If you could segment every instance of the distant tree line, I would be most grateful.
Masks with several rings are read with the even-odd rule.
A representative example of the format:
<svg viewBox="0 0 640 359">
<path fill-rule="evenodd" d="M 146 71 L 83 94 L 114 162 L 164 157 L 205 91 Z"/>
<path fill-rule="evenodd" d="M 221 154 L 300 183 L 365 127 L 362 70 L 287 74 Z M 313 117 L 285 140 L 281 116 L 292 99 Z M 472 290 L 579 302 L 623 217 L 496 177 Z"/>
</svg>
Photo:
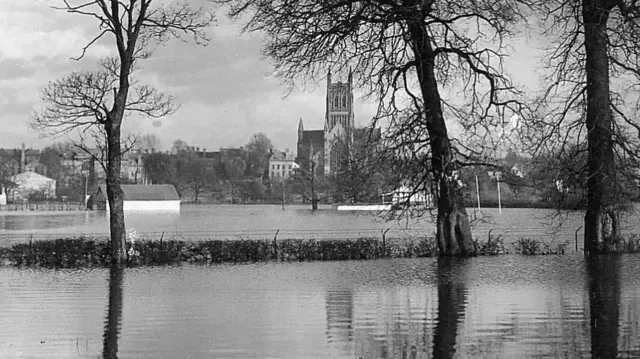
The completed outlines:
<svg viewBox="0 0 640 359">
<path fill-rule="evenodd" d="M 216 201 L 246 202 L 257 202 L 265 199 L 266 195 L 265 183 L 268 176 L 268 166 L 269 158 L 273 151 L 273 146 L 270 140 L 263 132 L 252 135 L 247 145 L 237 148 L 222 148 L 218 151 L 209 151 L 191 146 L 185 141 L 178 139 L 174 141 L 171 150 L 166 152 L 153 152 L 146 155 L 143 164 L 148 180 L 155 183 L 173 184 L 181 196 L 192 198 L 194 202 L 200 202 L 204 194 Z"/>
</svg>

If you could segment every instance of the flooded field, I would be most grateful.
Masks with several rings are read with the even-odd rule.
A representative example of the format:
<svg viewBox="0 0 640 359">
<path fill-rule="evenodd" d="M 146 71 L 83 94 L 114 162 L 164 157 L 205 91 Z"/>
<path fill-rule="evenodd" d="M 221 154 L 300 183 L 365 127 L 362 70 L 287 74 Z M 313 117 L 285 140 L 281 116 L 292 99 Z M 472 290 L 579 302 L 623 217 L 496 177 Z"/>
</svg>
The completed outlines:
<svg viewBox="0 0 640 359">
<path fill-rule="evenodd" d="M 456 260 L 418 259 L 301 263 L 266 263 L 258 264 L 137 268 L 120 271 L 104 269 L 82 270 L 44 270 L 0 268 L 0 358 L 237 358 L 421 358 L 580 358 L 595 354 L 608 358 L 640 357 L 640 256 L 630 255 L 601 257 L 587 262 L 579 255 L 531 257 L 505 256 Z"/>
</svg>

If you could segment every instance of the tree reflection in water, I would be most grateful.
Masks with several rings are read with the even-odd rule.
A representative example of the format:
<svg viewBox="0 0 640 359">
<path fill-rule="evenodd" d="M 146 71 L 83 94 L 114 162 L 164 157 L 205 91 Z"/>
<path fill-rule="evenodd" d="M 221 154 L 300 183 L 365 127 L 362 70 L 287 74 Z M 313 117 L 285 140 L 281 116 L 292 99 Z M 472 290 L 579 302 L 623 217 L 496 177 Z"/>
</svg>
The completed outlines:
<svg viewBox="0 0 640 359">
<path fill-rule="evenodd" d="M 592 358 L 616 358 L 618 355 L 618 344 L 620 301 L 621 292 L 620 285 L 620 255 L 613 254 L 596 256 L 586 259 L 588 280 L 590 315 L 591 339 L 591 352 Z"/>
<path fill-rule="evenodd" d="M 110 270 L 109 287 L 109 296 L 107 316 L 105 320 L 105 325 L 103 339 L 103 359 L 117 359 L 118 349 L 118 342 L 122 317 L 123 301 L 123 287 L 124 267 L 113 266 Z"/>
<path fill-rule="evenodd" d="M 353 332 L 353 325 L 354 294 L 350 287 L 349 288 L 337 289 L 328 290 L 325 295 L 326 312 L 327 320 L 327 329 L 326 333 L 328 342 L 338 344 L 341 351 L 347 353 L 352 352 Z"/>
<path fill-rule="evenodd" d="M 433 339 L 433 358 L 453 358 L 456 350 L 455 348 L 458 331 L 458 323 L 461 322 L 465 314 L 467 290 L 462 277 L 458 275 L 465 263 L 469 259 L 452 257 L 438 258 L 437 275 L 438 309 L 437 313 L 437 322 Z"/>
</svg>

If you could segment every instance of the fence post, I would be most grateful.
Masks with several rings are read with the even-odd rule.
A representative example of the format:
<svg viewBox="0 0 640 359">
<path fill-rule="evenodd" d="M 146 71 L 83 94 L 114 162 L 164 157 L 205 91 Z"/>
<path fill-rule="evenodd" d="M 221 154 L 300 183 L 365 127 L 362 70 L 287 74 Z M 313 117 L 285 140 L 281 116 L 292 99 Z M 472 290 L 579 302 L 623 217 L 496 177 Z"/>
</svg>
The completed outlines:
<svg viewBox="0 0 640 359">
<path fill-rule="evenodd" d="M 575 251 L 578 252 L 578 233 L 582 227 L 581 225 L 575 232 Z"/>
<path fill-rule="evenodd" d="M 276 233 L 275 233 L 273 241 L 274 251 L 274 257 L 275 261 L 278 261 L 278 251 L 277 240 L 277 236 L 279 232 L 279 229 L 277 229 Z"/>
<path fill-rule="evenodd" d="M 385 258 L 386 256 L 386 234 L 390 229 L 391 228 L 386 228 L 382 233 L 382 257 Z"/>
</svg>

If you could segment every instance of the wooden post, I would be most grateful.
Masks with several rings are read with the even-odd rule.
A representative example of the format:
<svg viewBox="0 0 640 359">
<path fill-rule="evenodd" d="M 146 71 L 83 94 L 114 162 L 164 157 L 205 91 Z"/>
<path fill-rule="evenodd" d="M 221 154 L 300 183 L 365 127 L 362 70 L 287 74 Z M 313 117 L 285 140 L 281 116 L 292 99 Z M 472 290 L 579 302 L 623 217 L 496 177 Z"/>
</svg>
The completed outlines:
<svg viewBox="0 0 640 359">
<path fill-rule="evenodd" d="M 273 241 L 274 251 L 274 260 L 277 261 L 278 261 L 278 249 L 277 240 L 277 236 L 279 232 L 279 228 L 275 233 Z"/>
<path fill-rule="evenodd" d="M 476 186 L 477 204 L 479 212 L 481 209 L 480 200 L 479 189 L 479 185 L 478 176 L 476 173 L 475 178 Z"/>
</svg>

